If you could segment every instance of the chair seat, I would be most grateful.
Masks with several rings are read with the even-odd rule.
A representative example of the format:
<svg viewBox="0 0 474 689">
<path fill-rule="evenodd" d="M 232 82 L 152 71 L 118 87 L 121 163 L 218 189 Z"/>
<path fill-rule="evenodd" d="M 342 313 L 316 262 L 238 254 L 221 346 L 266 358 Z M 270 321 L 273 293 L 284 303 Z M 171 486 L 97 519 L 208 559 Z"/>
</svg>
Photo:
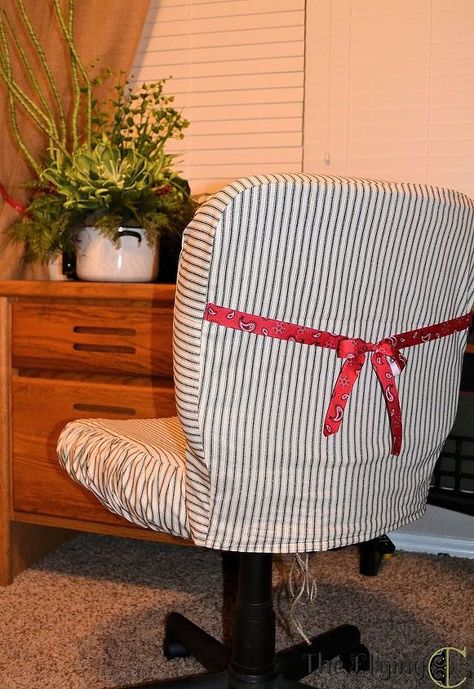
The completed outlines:
<svg viewBox="0 0 474 689">
<path fill-rule="evenodd" d="M 87 419 L 71 422 L 63 430 L 58 441 L 58 455 L 60 463 L 75 480 L 92 492 L 111 511 L 138 525 L 185 538 L 190 536 L 185 504 L 185 440 L 178 418 L 172 418 L 119 420 Z"/>
</svg>

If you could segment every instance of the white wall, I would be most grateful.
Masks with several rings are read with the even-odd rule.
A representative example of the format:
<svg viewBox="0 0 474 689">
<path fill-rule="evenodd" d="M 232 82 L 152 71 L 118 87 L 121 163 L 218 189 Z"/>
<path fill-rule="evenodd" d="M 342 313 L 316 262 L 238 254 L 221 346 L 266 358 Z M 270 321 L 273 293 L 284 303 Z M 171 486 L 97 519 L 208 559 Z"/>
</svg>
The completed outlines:
<svg viewBox="0 0 474 689">
<path fill-rule="evenodd" d="M 184 154 L 182 168 L 196 192 L 214 190 L 230 178 L 259 172 L 306 171 L 432 183 L 456 188 L 474 195 L 474 0 L 197 0 L 153 0 L 133 71 L 139 82 L 174 75 L 169 87 L 192 124 L 179 148 Z"/>
</svg>

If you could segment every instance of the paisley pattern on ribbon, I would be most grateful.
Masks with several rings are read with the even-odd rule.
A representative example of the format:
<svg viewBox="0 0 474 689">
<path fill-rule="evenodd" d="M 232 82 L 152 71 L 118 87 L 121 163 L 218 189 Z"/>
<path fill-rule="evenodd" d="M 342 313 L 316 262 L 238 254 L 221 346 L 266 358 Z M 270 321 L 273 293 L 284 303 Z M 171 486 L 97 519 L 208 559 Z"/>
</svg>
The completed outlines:
<svg viewBox="0 0 474 689">
<path fill-rule="evenodd" d="M 336 351 L 338 357 L 344 360 L 341 370 L 336 381 L 324 420 L 323 435 L 330 436 L 337 432 L 342 421 L 345 408 L 351 392 L 366 360 L 366 355 L 370 353 L 370 361 L 380 384 L 385 401 L 390 423 L 392 442 L 391 454 L 396 455 L 400 454 L 402 439 L 402 418 L 396 379 L 396 375 L 402 372 L 406 364 L 406 359 L 400 350 L 405 348 L 423 344 L 467 329 L 473 320 L 470 313 L 457 318 L 403 333 L 386 337 L 377 343 L 373 343 L 295 324 L 238 311 L 208 303 L 204 315 L 205 320 L 230 328 L 254 334 L 332 349 Z"/>
</svg>

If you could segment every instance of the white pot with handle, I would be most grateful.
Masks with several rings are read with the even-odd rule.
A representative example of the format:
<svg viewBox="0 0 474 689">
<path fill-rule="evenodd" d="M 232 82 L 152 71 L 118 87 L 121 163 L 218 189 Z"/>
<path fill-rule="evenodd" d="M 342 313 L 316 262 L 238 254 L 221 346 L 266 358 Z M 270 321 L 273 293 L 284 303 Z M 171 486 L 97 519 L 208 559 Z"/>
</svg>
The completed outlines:
<svg viewBox="0 0 474 689">
<path fill-rule="evenodd" d="M 147 242 L 144 230 L 140 228 L 117 227 L 117 241 L 115 242 L 106 237 L 94 227 L 84 227 L 77 233 L 76 248 L 76 273 L 78 278 L 87 281 L 122 282 L 149 282 L 156 279 L 158 271 L 158 244 L 150 247 Z"/>
</svg>

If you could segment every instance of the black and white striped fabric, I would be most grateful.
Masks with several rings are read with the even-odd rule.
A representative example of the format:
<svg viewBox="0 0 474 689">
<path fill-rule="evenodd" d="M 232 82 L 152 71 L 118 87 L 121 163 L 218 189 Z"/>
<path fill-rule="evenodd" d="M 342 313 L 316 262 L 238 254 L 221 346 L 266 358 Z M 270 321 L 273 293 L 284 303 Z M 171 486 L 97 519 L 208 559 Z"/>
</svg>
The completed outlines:
<svg viewBox="0 0 474 689">
<path fill-rule="evenodd" d="M 185 464 L 184 460 L 185 440 L 178 418 L 141 420 L 110 420 L 88 419 L 68 424 L 60 436 L 57 449 L 60 460 L 73 478 L 87 488 L 110 510 L 141 526 L 183 537 L 190 537 L 184 497 Z"/>
<path fill-rule="evenodd" d="M 60 461 L 75 478 L 84 482 L 76 467 L 87 464 L 88 484 L 110 508 L 135 522 L 190 536 L 196 544 L 221 549 L 261 552 L 294 552 L 315 551 L 367 540 L 415 519 L 424 512 L 432 468 L 454 419 L 466 333 L 459 333 L 406 350 L 408 364 L 398 380 L 403 420 L 403 441 L 400 456 L 391 455 L 390 428 L 383 399 L 373 369 L 365 365 L 351 394 L 339 433 L 329 437 L 322 436 L 323 419 L 341 363 L 334 351 L 226 328 L 203 319 L 207 302 L 253 314 L 374 342 L 389 336 L 467 314 L 474 301 L 474 203 L 462 194 L 429 186 L 293 174 L 246 178 L 231 184 L 203 205 L 185 232 L 176 292 L 174 334 L 175 389 L 179 416 L 185 438 L 181 487 L 185 510 L 171 531 L 166 514 L 173 513 L 167 479 L 149 491 L 149 512 L 144 509 L 143 496 L 150 469 L 131 472 L 126 459 L 110 472 L 116 482 L 108 489 L 107 471 L 94 447 L 116 441 L 121 421 L 109 436 L 109 421 L 100 421 L 104 436 L 87 442 L 87 422 L 74 422 L 64 430 L 60 446 Z M 160 446 L 167 442 L 165 433 L 154 445 L 156 461 L 163 463 Z M 123 507 L 116 475 L 131 496 Z"/>
</svg>

